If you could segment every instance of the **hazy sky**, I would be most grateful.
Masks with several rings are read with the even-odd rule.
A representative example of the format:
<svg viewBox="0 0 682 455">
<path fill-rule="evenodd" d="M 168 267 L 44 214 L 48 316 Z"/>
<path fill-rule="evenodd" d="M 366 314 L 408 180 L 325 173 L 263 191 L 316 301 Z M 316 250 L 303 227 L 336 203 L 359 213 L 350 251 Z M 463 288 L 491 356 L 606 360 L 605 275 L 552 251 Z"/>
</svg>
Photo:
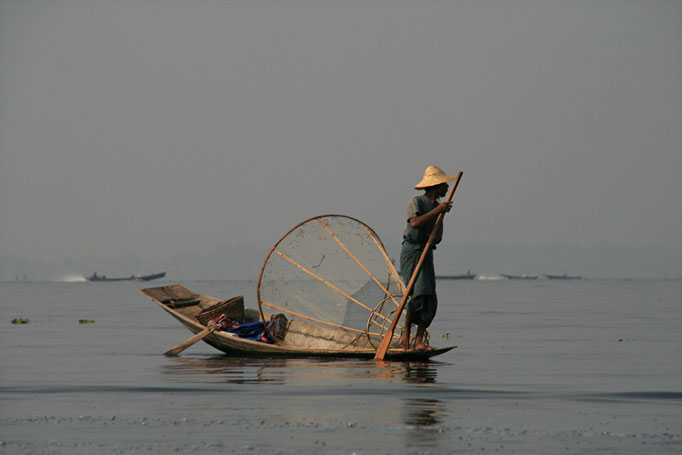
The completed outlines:
<svg viewBox="0 0 682 455">
<path fill-rule="evenodd" d="M 217 246 L 270 245 L 298 221 L 323 213 L 343 213 L 366 221 L 385 241 L 401 238 L 407 202 L 427 165 L 436 163 L 450 173 L 465 172 L 446 223 L 446 243 L 487 242 L 505 245 L 590 245 L 605 242 L 626 246 L 662 245 L 682 249 L 682 2 L 675 0 L 323 1 L 129 0 L 0 0 L 0 254 L 30 258 L 93 257 L 134 253 L 155 258 L 184 251 L 206 252 Z"/>
</svg>

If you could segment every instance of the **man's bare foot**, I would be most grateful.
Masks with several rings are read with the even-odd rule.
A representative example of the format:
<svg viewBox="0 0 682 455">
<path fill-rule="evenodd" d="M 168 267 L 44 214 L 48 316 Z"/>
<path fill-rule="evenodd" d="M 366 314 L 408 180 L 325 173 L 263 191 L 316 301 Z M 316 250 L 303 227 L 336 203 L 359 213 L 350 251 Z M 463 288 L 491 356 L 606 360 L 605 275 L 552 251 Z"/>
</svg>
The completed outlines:
<svg viewBox="0 0 682 455">
<path fill-rule="evenodd" d="M 417 342 L 416 341 L 414 350 L 434 350 L 434 348 L 423 342 Z"/>
<path fill-rule="evenodd" d="M 409 348 L 409 334 L 403 331 L 399 341 L 399 344 L 403 349 L 408 350 Z"/>
</svg>

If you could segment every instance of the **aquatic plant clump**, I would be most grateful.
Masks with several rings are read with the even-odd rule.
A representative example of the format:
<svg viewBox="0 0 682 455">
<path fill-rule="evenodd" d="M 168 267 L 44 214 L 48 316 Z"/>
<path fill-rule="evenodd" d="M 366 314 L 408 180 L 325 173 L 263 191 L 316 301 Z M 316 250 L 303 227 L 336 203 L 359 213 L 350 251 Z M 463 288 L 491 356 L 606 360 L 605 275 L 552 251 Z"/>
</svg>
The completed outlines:
<svg viewBox="0 0 682 455">
<path fill-rule="evenodd" d="M 14 324 L 27 324 L 31 321 L 29 319 L 23 318 L 15 318 L 11 321 L 13 325 Z"/>
</svg>

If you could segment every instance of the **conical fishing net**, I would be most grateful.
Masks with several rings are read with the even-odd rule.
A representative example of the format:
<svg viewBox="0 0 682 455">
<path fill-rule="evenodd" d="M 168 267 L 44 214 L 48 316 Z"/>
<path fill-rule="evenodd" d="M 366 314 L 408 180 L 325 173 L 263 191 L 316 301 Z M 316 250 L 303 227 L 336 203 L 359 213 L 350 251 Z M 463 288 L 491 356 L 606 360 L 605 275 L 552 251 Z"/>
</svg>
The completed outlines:
<svg viewBox="0 0 682 455">
<path fill-rule="evenodd" d="M 266 258 L 258 283 L 258 294 L 259 306 L 262 313 L 285 313 L 288 318 L 344 331 L 369 341 L 371 346 L 378 346 L 381 338 L 391 324 L 405 288 L 381 241 L 371 228 L 356 219 L 341 215 L 324 215 L 307 220 L 294 227 L 274 246 Z M 395 336 L 400 333 L 400 325 Z"/>
</svg>

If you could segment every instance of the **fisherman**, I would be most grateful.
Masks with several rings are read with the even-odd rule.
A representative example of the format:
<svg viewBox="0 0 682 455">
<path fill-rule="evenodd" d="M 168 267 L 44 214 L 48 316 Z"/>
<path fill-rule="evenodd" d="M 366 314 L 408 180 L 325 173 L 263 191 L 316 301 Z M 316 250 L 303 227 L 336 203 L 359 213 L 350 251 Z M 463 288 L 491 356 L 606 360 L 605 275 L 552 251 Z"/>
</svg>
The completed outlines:
<svg viewBox="0 0 682 455">
<path fill-rule="evenodd" d="M 439 214 L 449 212 L 452 206 L 452 202 L 439 202 L 440 198 L 446 195 L 449 187 L 448 182 L 456 179 L 448 175 L 438 166 L 428 166 L 424 173 L 423 179 L 414 187 L 418 190 L 424 189 L 424 194 L 415 196 L 410 199 L 407 212 L 407 225 L 404 232 L 400 260 L 400 274 L 406 285 L 410 280 L 424 248 L 433 229 Z M 442 239 L 443 228 L 441 223 L 436 233 L 431 249 L 427 253 L 412 290 L 410 299 L 407 305 L 405 326 L 400 339 L 400 345 L 405 349 L 409 349 L 410 332 L 412 324 L 417 325 L 414 350 L 425 350 L 432 349 L 424 339 L 424 335 L 435 316 L 437 308 L 436 283 L 433 256 L 433 251 Z"/>
</svg>

